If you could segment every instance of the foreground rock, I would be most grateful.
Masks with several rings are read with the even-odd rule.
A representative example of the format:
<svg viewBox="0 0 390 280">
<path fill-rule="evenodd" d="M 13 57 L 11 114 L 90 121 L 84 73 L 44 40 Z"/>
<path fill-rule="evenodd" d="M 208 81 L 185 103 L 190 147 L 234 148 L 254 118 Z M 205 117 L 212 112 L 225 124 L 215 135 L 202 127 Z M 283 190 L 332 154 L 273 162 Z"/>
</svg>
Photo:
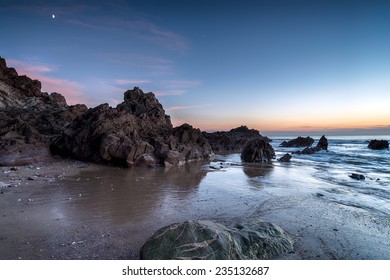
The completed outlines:
<svg viewBox="0 0 390 280">
<path fill-rule="evenodd" d="M 230 260 L 236 260 L 245 259 L 250 260 L 265 259 L 285 253 L 292 250 L 293 246 L 293 241 L 281 228 L 274 224 L 261 221 L 251 221 L 241 224 L 235 228 L 229 228 L 217 223 L 207 221 L 188 221 L 170 225 L 159 230 L 148 239 L 141 249 L 140 258 L 145 259 L 166 260 L 173 259 Z"/>
<path fill-rule="evenodd" d="M 295 139 L 288 141 L 284 141 L 279 145 L 282 147 L 309 147 L 314 143 L 314 139 L 313 139 L 310 137 L 305 137 L 305 138 L 300 136 Z"/>
<path fill-rule="evenodd" d="M 286 154 L 277 160 L 280 162 L 290 162 L 290 161 L 292 157 L 292 155 L 288 153 Z"/>
<path fill-rule="evenodd" d="M 270 142 L 270 139 L 261 135 L 258 130 L 250 129 L 246 126 L 241 126 L 227 131 L 220 131 L 211 133 L 205 132 L 202 133 L 205 138 L 209 141 L 214 152 L 221 153 L 226 153 L 241 152 L 242 150 L 249 141 L 253 139 L 264 139 Z"/>
<path fill-rule="evenodd" d="M 252 163 L 266 163 L 270 162 L 275 155 L 275 152 L 272 146 L 266 140 L 262 139 L 256 139 L 249 141 L 244 148 L 241 154 L 241 158 L 243 162 Z"/>
<path fill-rule="evenodd" d="M 328 143 L 327 138 L 323 135 L 320 139 L 316 146 L 317 147 L 308 147 L 301 151 L 292 152 L 295 154 L 312 154 L 319 151 L 323 150 L 327 151 L 328 147 Z"/>
<path fill-rule="evenodd" d="M 368 145 L 368 148 L 375 150 L 389 149 L 389 142 L 386 140 L 378 140 L 374 139 L 376 140 L 371 140 Z"/>
<path fill-rule="evenodd" d="M 91 161 L 131 167 L 136 166 L 146 166 L 161 165 L 168 166 L 180 164 L 186 161 L 208 159 L 213 155 L 211 147 L 207 140 L 203 137 L 201 131 L 187 124 L 173 128 L 170 119 L 166 114 L 162 106 L 155 97 L 153 93 L 145 93 L 137 87 L 124 93 L 124 102 L 113 108 L 106 104 L 89 109 L 85 114 L 74 120 L 52 144 L 53 151 L 62 155 L 71 156 L 84 161 Z"/>
<path fill-rule="evenodd" d="M 50 143 L 53 137 L 61 132 L 63 128 L 88 109 L 85 105 L 68 106 L 63 96 L 57 93 L 53 93 L 49 94 L 41 91 L 41 83 L 26 76 L 19 76 L 14 68 L 8 68 L 4 59 L 0 57 L 0 165 L 24 165 L 41 161 L 51 160 Z"/>
</svg>

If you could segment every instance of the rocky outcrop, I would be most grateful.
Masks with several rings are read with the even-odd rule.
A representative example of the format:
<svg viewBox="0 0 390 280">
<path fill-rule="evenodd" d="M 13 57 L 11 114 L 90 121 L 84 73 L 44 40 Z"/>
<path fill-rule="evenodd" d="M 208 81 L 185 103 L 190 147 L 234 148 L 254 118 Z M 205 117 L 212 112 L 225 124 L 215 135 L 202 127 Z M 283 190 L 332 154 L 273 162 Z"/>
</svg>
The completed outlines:
<svg viewBox="0 0 390 280">
<path fill-rule="evenodd" d="M 75 118 L 87 110 L 85 105 L 68 106 L 63 96 L 57 93 L 53 93 L 49 94 L 41 91 L 41 84 L 38 80 L 33 80 L 25 76 L 19 76 L 14 68 L 8 68 L 4 59 L 0 57 L 0 165 L 24 165 L 34 162 L 50 160 L 51 156 L 49 148 L 52 137 L 60 133 L 64 127 L 70 123 Z"/>
<path fill-rule="evenodd" d="M 323 135 L 320 139 L 316 146 L 317 147 L 306 147 L 304 150 L 300 151 L 292 152 L 295 154 L 312 154 L 319 151 L 323 150 L 327 151 L 328 146 L 328 142 L 326 137 Z"/>
<path fill-rule="evenodd" d="M 282 157 L 277 160 L 280 162 L 290 162 L 290 161 L 292 157 L 292 155 L 288 153 L 282 156 Z"/>
<path fill-rule="evenodd" d="M 250 129 L 246 126 L 241 126 L 227 131 L 220 131 L 211 133 L 203 132 L 203 136 L 208 140 L 211 145 L 214 152 L 220 153 L 224 153 L 241 152 L 242 150 L 249 141 L 253 139 L 264 139 L 270 142 L 270 139 L 261 135 L 258 130 Z"/>
<path fill-rule="evenodd" d="M 172 129 L 169 116 L 165 115 L 164 109 L 152 93 L 145 93 L 138 88 L 124 92 L 124 102 L 113 108 L 105 104 L 90 109 L 84 114 L 73 121 L 53 143 L 53 152 L 74 157 L 86 161 L 93 161 L 99 163 L 107 163 L 130 167 L 159 165 L 170 166 L 193 160 L 209 159 L 213 154 L 211 147 L 200 131 L 187 124 Z"/>
<path fill-rule="evenodd" d="M 310 136 L 306 137 L 305 138 L 300 136 L 295 139 L 293 139 L 289 141 L 284 141 L 279 145 L 282 147 L 310 147 L 314 142 L 314 138 L 313 140 Z"/>
<path fill-rule="evenodd" d="M 241 154 L 241 158 L 243 162 L 252 163 L 266 163 L 270 162 L 273 157 L 274 159 L 275 153 L 275 152 L 273 148 L 266 140 L 262 139 L 256 139 L 249 141 L 244 148 Z"/>
<path fill-rule="evenodd" d="M 281 228 L 274 224 L 258 220 L 252 220 L 236 226 L 235 228 L 229 228 L 217 223 L 207 220 L 205 221 L 188 221 L 170 225 L 159 230 L 148 239 L 141 249 L 140 255 L 141 259 L 167 260 L 174 259 L 190 260 L 193 259 L 208 260 L 212 259 L 217 260 L 252 260 L 265 259 L 285 253 L 293 249 L 293 241 Z"/>
<path fill-rule="evenodd" d="M 380 140 L 374 139 L 369 142 L 368 147 L 370 149 L 377 150 L 388 149 L 389 147 L 389 142 L 386 140 Z"/>
<path fill-rule="evenodd" d="M 124 101 L 115 108 L 105 104 L 89 109 L 84 105 L 68 106 L 65 99 L 61 94 L 41 92 L 41 83 L 24 76 L 19 76 L 15 69 L 7 67 L 5 60 L 0 57 L 0 165 L 17 165 L 50 159 L 51 153 L 72 157 L 85 161 L 91 161 L 123 166 L 149 166 L 162 165 L 169 166 L 193 160 L 208 159 L 213 155 L 212 148 L 200 131 L 187 124 L 174 128 L 169 117 L 153 93 L 145 93 L 138 88 L 124 92 Z"/>
</svg>

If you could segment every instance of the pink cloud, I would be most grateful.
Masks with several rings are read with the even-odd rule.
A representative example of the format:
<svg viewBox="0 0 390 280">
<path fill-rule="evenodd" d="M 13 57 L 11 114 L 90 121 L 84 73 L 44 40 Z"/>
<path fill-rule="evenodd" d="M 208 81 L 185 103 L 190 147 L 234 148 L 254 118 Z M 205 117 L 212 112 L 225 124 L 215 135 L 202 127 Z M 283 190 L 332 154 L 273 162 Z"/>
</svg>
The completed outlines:
<svg viewBox="0 0 390 280">
<path fill-rule="evenodd" d="M 39 65 L 35 65 L 27 63 L 22 61 L 16 60 L 8 60 L 8 65 L 14 67 L 20 75 L 25 75 L 33 79 L 39 80 L 42 85 L 42 91 L 51 93 L 52 92 L 57 92 L 63 95 L 66 99 L 68 104 L 73 104 L 88 103 L 88 100 L 82 95 L 83 86 L 79 83 L 63 79 L 48 76 L 47 73 L 53 72 L 55 68 Z"/>
<path fill-rule="evenodd" d="M 208 107 L 212 105 L 210 104 L 203 104 L 205 105 L 201 105 L 187 106 L 172 106 L 164 110 L 167 110 L 165 111 L 180 110 L 188 109 L 199 108 Z"/>
</svg>

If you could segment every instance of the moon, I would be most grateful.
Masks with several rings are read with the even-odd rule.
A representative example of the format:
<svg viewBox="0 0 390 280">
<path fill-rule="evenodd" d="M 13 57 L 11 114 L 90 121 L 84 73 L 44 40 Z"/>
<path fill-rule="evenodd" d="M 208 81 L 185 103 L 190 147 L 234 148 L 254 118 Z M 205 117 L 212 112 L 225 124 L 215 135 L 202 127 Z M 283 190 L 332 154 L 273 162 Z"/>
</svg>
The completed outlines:
<svg viewBox="0 0 390 280">
<path fill-rule="evenodd" d="M 56 16 L 53 14 L 52 15 L 52 19 L 55 19 Z"/>
</svg>

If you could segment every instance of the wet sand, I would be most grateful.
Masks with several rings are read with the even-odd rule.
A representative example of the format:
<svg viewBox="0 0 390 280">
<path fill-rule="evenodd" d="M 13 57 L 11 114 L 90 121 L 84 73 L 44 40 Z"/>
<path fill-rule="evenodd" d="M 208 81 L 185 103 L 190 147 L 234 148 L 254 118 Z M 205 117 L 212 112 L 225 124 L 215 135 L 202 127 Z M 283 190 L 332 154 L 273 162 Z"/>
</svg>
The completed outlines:
<svg viewBox="0 0 390 280">
<path fill-rule="evenodd" d="M 218 170 L 205 170 L 202 163 L 187 165 L 179 169 L 163 170 L 137 169 L 129 170 L 55 158 L 54 162 L 14 168 L 0 167 L 0 176 L 0 259 L 138 259 L 140 247 L 153 232 L 165 225 L 190 219 L 210 219 L 228 225 L 234 224 L 248 217 L 256 217 L 278 224 L 292 236 L 295 242 L 295 250 L 278 259 L 390 259 L 390 217 L 374 216 L 361 209 L 337 205 L 327 198 L 327 194 L 316 189 L 292 189 L 287 191 L 284 187 L 266 187 L 259 178 L 268 174 L 272 169 L 263 169 L 234 167 L 228 170 L 233 176 Z M 241 184 L 244 180 L 247 185 L 243 193 Z"/>
</svg>

